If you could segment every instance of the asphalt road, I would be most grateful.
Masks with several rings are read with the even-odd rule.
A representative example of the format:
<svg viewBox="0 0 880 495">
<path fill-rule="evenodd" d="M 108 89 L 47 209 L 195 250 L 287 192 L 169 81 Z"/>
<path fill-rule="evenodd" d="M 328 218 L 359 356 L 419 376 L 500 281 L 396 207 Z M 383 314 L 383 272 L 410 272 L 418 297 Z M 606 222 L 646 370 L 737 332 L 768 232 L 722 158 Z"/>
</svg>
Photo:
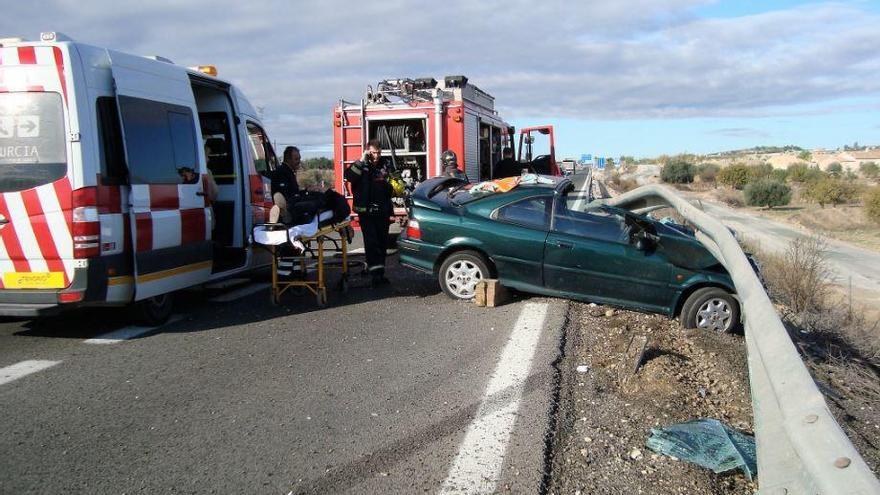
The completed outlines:
<svg viewBox="0 0 880 495">
<path fill-rule="evenodd" d="M 3 321 L 0 325 L 0 453 L 0 494 L 41 493 L 400 493 L 490 490 L 536 493 L 543 480 L 544 450 L 555 380 L 553 364 L 558 356 L 566 303 L 538 298 L 519 300 L 493 310 L 453 301 L 441 294 L 434 279 L 399 267 L 394 260 L 389 274 L 395 285 L 377 290 L 367 288 L 366 279 L 356 279 L 347 294 L 331 293 L 329 308 L 317 309 L 313 298 L 285 295 L 282 306 L 271 306 L 266 288 L 229 301 L 242 288 L 189 292 L 179 295 L 175 322 L 125 341 L 124 337 L 143 331 L 127 329 L 121 340 L 92 345 L 89 340 L 128 325 L 124 311 L 90 310 L 37 321 Z M 522 327 L 524 309 L 547 311 L 541 328 Z M 45 368 L 10 381 L 2 378 L 35 360 Z M 475 426 L 481 418 L 505 415 L 509 421 L 489 421 L 489 431 Z M 484 439 L 495 451 L 481 451 Z"/>
<path fill-rule="evenodd" d="M 826 237 L 827 247 L 826 255 L 830 269 L 834 272 L 835 282 L 845 287 L 852 281 L 853 287 L 871 292 L 874 297 L 880 296 L 880 253 L 860 248 L 851 244 Z M 774 252 L 783 252 L 791 241 L 800 238 L 807 237 L 809 233 L 775 221 L 753 215 L 708 201 L 702 201 L 698 204 L 706 211 L 737 231 L 740 235 L 759 243 L 762 248 Z"/>
</svg>

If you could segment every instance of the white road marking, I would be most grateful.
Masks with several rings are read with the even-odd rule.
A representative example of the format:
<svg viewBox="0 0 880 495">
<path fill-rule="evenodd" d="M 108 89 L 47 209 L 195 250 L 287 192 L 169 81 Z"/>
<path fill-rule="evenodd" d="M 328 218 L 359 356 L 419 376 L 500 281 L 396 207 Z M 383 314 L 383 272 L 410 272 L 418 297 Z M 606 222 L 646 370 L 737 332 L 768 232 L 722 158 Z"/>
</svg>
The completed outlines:
<svg viewBox="0 0 880 495">
<path fill-rule="evenodd" d="M 61 363 L 61 361 L 37 360 L 26 360 L 0 369 L 0 385 L 8 383 L 25 376 L 51 367 Z"/>
<path fill-rule="evenodd" d="M 210 302 L 230 302 L 250 295 L 260 291 L 270 286 L 270 283 L 255 283 L 209 299 Z"/>
<path fill-rule="evenodd" d="M 484 397 L 476 416 L 466 433 L 455 459 L 441 488 L 439 493 L 494 493 L 502 467 L 505 453 L 516 418 L 519 403 L 549 308 L 547 303 L 527 303 L 523 308 L 484 393 Z"/>
<path fill-rule="evenodd" d="M 151 327 L 135 326 L 130 326 L 85 340 L 84 343 L 89 344 L 114 344 L 135 338 L 142 335 L 152 332 L 166 325 L 182 320 L 182 316 L 177 315 L 172 317 L 163 325 Z"/>
</svg>

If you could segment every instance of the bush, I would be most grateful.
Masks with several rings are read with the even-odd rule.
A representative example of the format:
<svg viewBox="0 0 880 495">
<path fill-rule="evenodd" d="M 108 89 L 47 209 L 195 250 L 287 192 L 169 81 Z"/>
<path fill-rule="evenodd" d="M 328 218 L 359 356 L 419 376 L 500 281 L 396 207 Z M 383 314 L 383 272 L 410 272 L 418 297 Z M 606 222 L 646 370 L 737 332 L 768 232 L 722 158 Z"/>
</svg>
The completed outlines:
<svg viewBox="0 0 880 495">
<path fill-rule="evenodd" d="M 701 182 L 706 183 L 715 183 L 720 170 L 720 166 L 716 164 L 712 163 L 702 163 L 697 168 L 697 172 Z"/>
<path fill-rule="evenodd" d="M 810 161 L 812 157 L 812 155 L 809 151 L 805 150 L 804 150 L 797 154 L 798 159 L 799 159 L 806 162 Z"/>
<path fill-rule="evenodd" d="M 826 171 L 831 175 L 835 177 L 839 177 L 842 173 L 843 169 L 842 165 L 838 162 L 833 162 L 826 167 Z"/>
<path fill-rule="evenodd" d="M 770 175 L 770 178 L 779 182 L 786 182 L 788 175 L 788 171 L 784 169 L 774 169 Z"/>
<path fill-rule="evenodd" d="M 750 182 L 753 182 L 759 179 L 770 177 L 773 171 L 773 167 L 768 163 L 764 163 L 762 164 L 749 167 Z"/>
<path fill-rule="evenodd" d="M 670 160 L 663 168 L 661 172 L 661 179 L 663 182 L 677 184 L 688 183 L 692 183 L 695 173 L 695 167 L 689 162 L 682 160 Z"/>
<path fill-rule="evenodd" d="M 831 273 L 827 267 L 825 256 L 826 243 L 817 237 L 799 238 L 791 242 L 785 252 L 780 255 L 764 255 L 762 273 L 774 297 L 796 312 L 813 311 L 821 311 L 829 291 Z"/>
<path fill-rule="evenodd" d="M 827 177 L 820 180 L 810 183 L 805 192 L 805 196 L 808 200 L 819 204 L 823 208 L 827 204 L 834 206 L 852 201 L 858 195 L 858 188 L 856 184 L 831 177 Z"/>
<path fill-rule="evenodd" d="M 795 163 L 788 166 L 787 171 L 788 178 L 791 182 L 802 183 L 812 182 L 821 179 L 825 174 L 820 170 L 818 168 L 812 167 L 805 163 Z"/>
<path fill-rule="evenodd" d="M 863 176 L 867 178 L 877 178 L 880 173 L 880 167 L 877 163 L 873 162 L 865 162 L 860 164 L 860 171 Z"/>
<path fill-rule="evenodd" d="M 751 172 L 749 167 L 743 164 L 733 164 L 720 170 L 718 174 L 718 181 L 736 189 L 742 189 L 749 181 Z"/>
<path fill-rule="evenodd" d="M 875 222 L 880 223 L 880 187 L 875 187 L 865 195 L 864 202 L 868 218 Z"/>
<path fill-rule="evenodd" d="M 718 200 L 730 206 L 735 207 L 741 207 L 745 205 L 742 191 L 733 190 L 729 189 L 718 189 L 716 192 L 716 196 Z"/>
<path fill-rule="evenodd" d="M 746 203 L 751 206 L 764 206 L 770 208 L 777 206 L 783 206 L 789 204 L 791 199 L 791 191 L 790 187 L 781 182 L 770 179 L 761 179 L 753 183 L 748 184 L 745 188 L 744 192 Z"/>
<path fill-rule="evenodd" d="M 297 177 L 300 188 L 311 190 L 325 190 L 334 187 L 334 174 L 333 170 L 329 170 L 318 168 L 314 168 L 312 169 L 302 169 L 297 175 Z"/>
</svg>

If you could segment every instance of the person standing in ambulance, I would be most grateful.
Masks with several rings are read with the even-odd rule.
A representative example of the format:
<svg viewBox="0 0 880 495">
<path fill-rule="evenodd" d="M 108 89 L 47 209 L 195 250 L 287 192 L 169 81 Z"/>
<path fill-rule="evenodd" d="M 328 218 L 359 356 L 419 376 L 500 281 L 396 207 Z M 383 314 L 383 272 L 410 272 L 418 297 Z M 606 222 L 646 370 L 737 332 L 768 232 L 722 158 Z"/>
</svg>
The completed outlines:
<svg viewBox="0 0 880 495">
<path fill-rule="evenodd" d="M 299 192 L 299 187 L 297 179 L 297 173 L 301 166 L 301 157 L 299 149 L 294 146 L 287 146 L 284 151 L 282 164 L 277 169 L 273 171 L 270 177 L 271 181 L 271 190 L 274 204 L 270 211 L 269 218 L 269 223 L 278 223 L 279 219 L 284 223 L 290 223 L 292 218 L 287 208 L 288 198 L 292 197 Z"/>
<path fill-rule="evenodd" d="M 392 187 L 387 179 L 391 169 L 390 162 L 381 156 L 381 147 L 378 140 L 370 140 L 362 160 L 357 161 L 345 170 L 344 175 L 351 185 L 354 210 L 357 214 L 364 239 L 365 252 L 368 269 L 371 276 L 371 285 L 375 287 L 391 283 L 385 276 L 385 262 L 390 218 L 393 213 L 392 196 Z"/>
</svg>

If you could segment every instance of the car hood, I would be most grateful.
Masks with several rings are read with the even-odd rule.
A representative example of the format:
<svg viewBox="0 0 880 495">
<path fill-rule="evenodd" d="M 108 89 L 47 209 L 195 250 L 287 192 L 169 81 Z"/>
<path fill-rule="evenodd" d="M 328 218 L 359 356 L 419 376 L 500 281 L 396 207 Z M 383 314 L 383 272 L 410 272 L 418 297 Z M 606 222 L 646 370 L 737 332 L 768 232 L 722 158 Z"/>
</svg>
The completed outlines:
<svg viewBox="0 0 880 495">
<path fill-rule="evenodd" d="M 696 238 L 693 230 L 679 224 L 668 224 L 656 222 L 657 234 L 660 238 L 659 244 L 668 261 L 677 266 L 691 270 L 705 270 L 721 264 Z"/>
</svg>

